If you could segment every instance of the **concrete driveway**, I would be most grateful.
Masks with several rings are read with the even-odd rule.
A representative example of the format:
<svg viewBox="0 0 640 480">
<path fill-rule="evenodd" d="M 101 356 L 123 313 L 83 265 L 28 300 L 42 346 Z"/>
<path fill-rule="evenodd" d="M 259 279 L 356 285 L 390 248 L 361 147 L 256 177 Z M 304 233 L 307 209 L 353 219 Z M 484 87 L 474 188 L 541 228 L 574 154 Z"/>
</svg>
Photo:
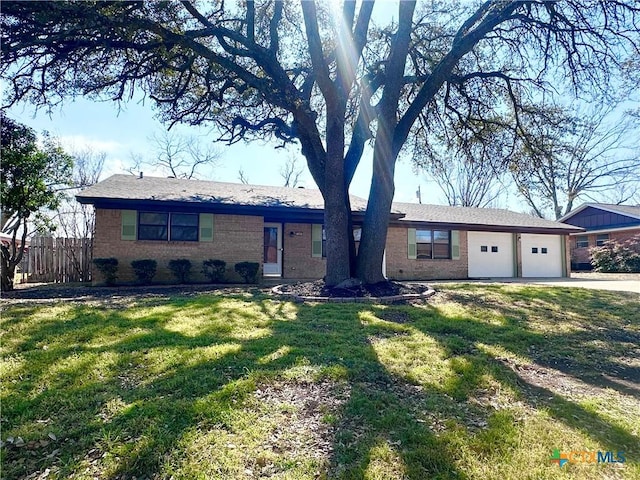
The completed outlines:
<svg viewBox="0 0 640 480">
<path fill-rule="evenodd" d="M 590 272 L 588 273 L 572 273 L 571 278 L 502 278 L 475 280 L 470 280 L 467 282 L 480 283 L 501 283 L 532 284 L 563 287 L 572 287 L 618 291 L 631 292 L 640 294 L 640 274 L 613 274 Z M 428 282 L 435 284 L 440 282 Z"/>
</svg>

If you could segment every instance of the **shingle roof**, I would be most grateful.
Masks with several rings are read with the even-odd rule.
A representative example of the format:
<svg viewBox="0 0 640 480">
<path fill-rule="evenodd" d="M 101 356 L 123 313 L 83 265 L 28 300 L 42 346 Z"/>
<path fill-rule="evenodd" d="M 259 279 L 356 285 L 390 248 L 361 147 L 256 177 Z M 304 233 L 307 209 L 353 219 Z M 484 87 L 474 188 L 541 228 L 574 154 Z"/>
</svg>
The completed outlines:
<svg viewBox="0 0 640 480">
<path fill-rule="evenodd" d="M 623 205 L 600 203 L 593 203 L 589 202 L 583 204 L 566 215 L 562 217 L 559 221 L 564 221 L 570 218 L 576 214 L 589 207 L 596 208 L 611 212 L 629 216 L 640 219 L 640 205 Z"/>
<path fill-rule="evenodd" d="M 438 224 L 451 224 L 505 227 L 523 227 L 533 229 L 582 230 L 580 227 L 575 227 L 557 222 L 548 220 L 522 213 L 519 213 L 504 209 L 451 206 L 405 203 L 393 203 L 393 206 L 406 214 L 400 221 L 426 222 Z"/>
<path fill-rule="evenodd" d="M 323 210 L 324 201 L 320 191 L 316 189 L 266 186 L 158 177 L 139 177 L 132 175 L 114 175 L 84 190 L 77 195 L 79 202 L 92 203 L 94 199 L 123 200 L 170 201 L 191 203 L 264 207 L 301 208 Z M 362 212 L 366 210 L 366 200 L 356 196 L 350 195 L 352 210 Z"/>
<path fill-rule="evenodd" d="M 92 203 L 108 201 L 175 202 L 179 203 L 217 206 L 276 207 L 284 210 L 293 209 L 320 211 L 324 208 L 323 197 L 318 189 L 280 187 L 156 177 L 139 177 L 132 175 L 114 175 L 88 188 L 76 196 L 81 203 Z M 503 230 L 516 230 L 521 227 L 531 229 L 545 230 L 582 231 L 582 228 L 542 219 L 525 214 L 499 209 L 460 207 L 404 203 L 392 203 L 392 213 L 396 218 L 401 217 L 400 222 L 418 222 L 474 226 L 482 227 L 493 226 Z M 365 211 L 367 202 L 363 198 L 350 195 L 352 211 L 361 213 Z"/>
</svg>

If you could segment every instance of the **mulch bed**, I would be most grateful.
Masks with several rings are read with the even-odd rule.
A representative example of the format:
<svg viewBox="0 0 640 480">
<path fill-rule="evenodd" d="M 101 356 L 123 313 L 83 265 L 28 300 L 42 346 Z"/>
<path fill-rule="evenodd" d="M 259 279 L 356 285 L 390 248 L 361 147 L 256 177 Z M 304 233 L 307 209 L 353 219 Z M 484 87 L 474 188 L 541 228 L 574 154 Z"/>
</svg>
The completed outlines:
<svg viewBox="0 0 640 480">
<path fill-rule="evenodd" d="M 376 298 L 410 294 L 421 294 L 428 290 L 428 286 L 417 284 L 406 284 L 390 281 L 373 284 L 355 286 L 350 288 L 345 288 L 327 287 L 321 279 L 317 281 L 280 286 L 280 290 L 283 294 L 296 295 L 302 297 L 356 298 Z"/>
</svg>

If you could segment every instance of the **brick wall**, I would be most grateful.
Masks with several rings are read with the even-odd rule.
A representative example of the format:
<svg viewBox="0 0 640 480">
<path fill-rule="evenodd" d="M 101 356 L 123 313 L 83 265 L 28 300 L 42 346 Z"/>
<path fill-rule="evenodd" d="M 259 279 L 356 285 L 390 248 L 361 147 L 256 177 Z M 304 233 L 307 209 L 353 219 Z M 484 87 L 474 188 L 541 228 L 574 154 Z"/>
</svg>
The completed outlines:
<svg viewBox="0 0 640 480">
<path fill-rule="evenodd" d="M 118 275 L 118 282 L 134 282 L 136 278 L 130 266 L 132 260 L 149 258 L 158 261 L 158 270 L 153 282 L 164 283 L 174 283 L 175 279 L 168 267 L 168 262 L 173 259 L 186 258 L 192 261 L 192 281 L 204 281 L 205 277 L 201 273 L 203 260 L 212 259 L 220 259 L 227 262 L 227 275 L 231 281 L 242 281 L 234 270 L 234 264 L 244 261 L 259 262 L 262 266 L 263 246 L 263 217 L 234 215 L 214 215 L 214 242 L 121 241 L 121 210 L 96 209 L 96 227 L 94 245 L 94 258 L 115 257 L 119 260 Z M 94 278 L 101 283 L 100 273 L 94 270 Z"/>
<path fill-rule="evenodd" d="M 597 233 L 590 233 L 585 235 L 588 237 L 589 245 L 590 246 L 577 248 L 577 236 L 571 236 L 570 240 L 571 262 L 575 264 L 578 263 L 590 263 L 590 249 L 596 246 Z M 615 240 L 619 242 L 623 242 L 630 239 L 636 235 L 640 235 L 640 228 L 638 229 L 615 232 L 609 232 L 609 240 Z"/>
<path fill-rule="evenodd" d="M 408 259 L 408 247 L 407 228 L 401 227 L 390 227 L 387 236 L 386 261 L 386 274 L 389 279 L 402 280 L 445 279 L 460 279 L 468 277 L 468 252 L 467 231 L 460 231 L 460 260 L 428 259 Z"/>
<path fill-rule="evenodd" d="M 312 280 L 324 278 L 326 271 L 326 258 L 316 257 L 312 257 L 312 228 L 311 224 L 290 223 L 285 223 L 283 231 L 283 278 L 288 279 Z M 289 234 L 293 231 L 293 235 Z"/>
</svg>

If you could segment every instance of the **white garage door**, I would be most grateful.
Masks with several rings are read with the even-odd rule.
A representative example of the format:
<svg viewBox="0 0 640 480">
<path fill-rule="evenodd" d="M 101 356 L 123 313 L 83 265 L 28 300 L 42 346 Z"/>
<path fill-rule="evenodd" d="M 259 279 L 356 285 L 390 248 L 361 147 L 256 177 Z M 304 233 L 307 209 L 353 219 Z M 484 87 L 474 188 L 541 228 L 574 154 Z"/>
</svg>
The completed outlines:
<svg viewBox="0 0 640 480">
<path fill-rule="evenodd" d="M 486 232 L 468 232 L 468 273 L 470 278 L 503 277 L 514 277 L 514 258 L 512 233 Z"/>
<path fill-rule="evenodd" d="M 562 236 L 558 235 L 532 234 L 521 234 L 522 263 L 522 277 L 562 277 L 562 252 L 561 248 Z"/>
</svg>

